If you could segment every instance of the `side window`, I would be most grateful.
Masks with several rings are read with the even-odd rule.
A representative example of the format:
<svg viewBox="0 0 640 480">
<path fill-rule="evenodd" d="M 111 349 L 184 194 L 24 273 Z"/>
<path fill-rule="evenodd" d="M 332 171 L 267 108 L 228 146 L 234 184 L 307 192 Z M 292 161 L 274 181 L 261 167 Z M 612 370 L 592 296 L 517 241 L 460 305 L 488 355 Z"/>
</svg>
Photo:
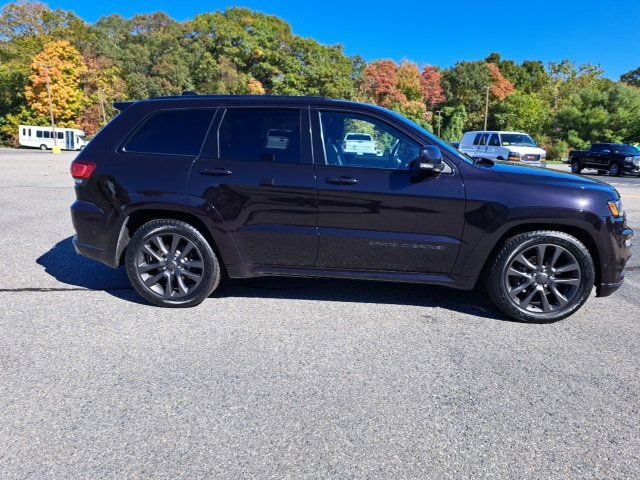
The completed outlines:
<svg viewBox="0 0 640 480">
<path fill-rule="evenodd" d="M 593 144 L 590 150 L 593 153 L 601 153 L 603 149 L 603 145 L 599 144 Z"/>
<path fill-rule="evenodd" d="M 484 133 L 483 135 L 482 133 L 480 140 L 479 145 L 484 146 L 487 144 L 488 134 Z"/>
<path fill-rule="evenodd" d="M 26 136 L 26 128 L 23 128 L 22 131 L 23 136 Z"/>
<path fill-rule="evenodd" d="M 500 146 L 500 143 L 498 135 L 494 133 L 495 134 L 492 134 L 489 141 L 489 145 L 492 146 Z"/>
<path fill-rule="evenodd" d="M 218 131 L 219 152 L 220 158 L 231 160 L 246 161 L 263 161 L 285 163 L 301 163 L 300 109 L 244 108 L 228 108 L 225 113 Z"/>
<path fill-rule="evenodd" d="M 375 118 L 354 113 L 348 113 L 325 111 L 321 111 L 320 115 L 323 141 L 325 153 L 325 161 L 326 165 L 403 170 L 407 170 L 412 161 L 419 159 L 420 146 L 395 128 Z"/>
<path fill-rule="evenodd" d="M 42 131 L 38 130 L 36 130 L 36 137 L 38 138 L 42 138 L 43 136 Z"/>
<path fill-rule="evenodd" d="M 178 109 L 161 111 L 150 116 L 135 132 L 125 145 L 124 151 L 136 153 L 165 154 L 193 156 L 198 155 L 214 114 L 214 110 L 206 109 Z"/>
<path fill-rule="evenodd" d="M 44 131 L 44 138 L 51 138 L 51 132 L 47 131 Z"/>
<path fill-rule="evenodd" d="M 476 134 L 473 144 L 474 145 L 479 145 L 482 134 L 478 133 L 479 134 Z"/>
<path fill-rule="evenodd" d="M 59 139 L 63 139 L 63 132 L 57 132 L 57 138 Z"/>
</svg>

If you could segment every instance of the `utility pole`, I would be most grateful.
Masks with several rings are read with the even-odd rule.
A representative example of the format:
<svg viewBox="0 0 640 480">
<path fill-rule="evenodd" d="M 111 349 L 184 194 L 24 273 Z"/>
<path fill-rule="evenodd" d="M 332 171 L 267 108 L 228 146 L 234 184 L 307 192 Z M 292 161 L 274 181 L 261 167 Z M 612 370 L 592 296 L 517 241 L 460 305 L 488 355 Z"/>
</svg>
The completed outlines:
<svg viewBox="0 0 640 480">
<path fill-rule="evenodd" d="M 491 86 L 485 86 L 486 94 L 485 110 L 484 127 L 485 132 L 487 129 L 488 116 L 489 98 L 489 94 Z"/>
<path fill-rule="evenodd" d="M 438 137 L 440 137 L 441 133 L 441 116 L 442 110 L 439 110 L 435 112 L 438 114 Z"/>
<path fill-rule="evenodd" d="M 54 146 L 57 146 L 57 142 L 55 128 L 54 112 L 53 111 L 52 99 L 50 83 L 50 78 L 49 67 L 44 64 L 39 64 L 44 68 L 46 76 L 46 89 L 48 97 L 50 116 L 53 138 Z"/>
</svg>

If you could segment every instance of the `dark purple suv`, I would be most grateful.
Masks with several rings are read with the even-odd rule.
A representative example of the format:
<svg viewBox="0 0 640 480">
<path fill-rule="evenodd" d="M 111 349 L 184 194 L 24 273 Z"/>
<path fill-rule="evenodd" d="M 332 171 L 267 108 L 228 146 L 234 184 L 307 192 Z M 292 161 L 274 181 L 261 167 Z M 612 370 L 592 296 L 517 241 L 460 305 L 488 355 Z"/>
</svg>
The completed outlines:
<svg viewBox="0 0 640 480">
<path fill-rule="evenodd" d="M 214 291 L 225 274 L 233 279 L 272 275 L 364 279 L 441 285 L 471 290 L 481 278 L 495 304 L 513 319 L 541 322 L 557 320 L 572 314 L 584 304 L 595 285 L 598 296 L 607 296 L 621 286 L 633 231 L 628 228 L 618 192 L 604 183 L 574 175 L 504 163 L 470 160 L 414 123 L 390 111 L 371 105 L 309 97 L 247 96 L 198 96 L 194 94 L 117 104 L 121 113 L 92 140 L 72 164 L 77 200 L 70 209 L 77 234 L 74 241 L 77 252 L 116 268 L 124 263 L 133 287 L 151 303 L 172 308 L 198 305 Z M 346 134 L 363 134 L 375 140 L 376 148 L 344 150 Z"/>
</svg>

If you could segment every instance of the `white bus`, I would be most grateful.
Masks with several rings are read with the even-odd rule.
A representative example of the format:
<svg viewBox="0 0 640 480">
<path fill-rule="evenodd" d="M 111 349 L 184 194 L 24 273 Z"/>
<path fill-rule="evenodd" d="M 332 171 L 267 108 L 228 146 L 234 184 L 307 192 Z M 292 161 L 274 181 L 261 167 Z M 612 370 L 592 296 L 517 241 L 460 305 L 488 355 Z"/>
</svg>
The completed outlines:
<svg viewBox="0 0 640 480">
<path fill-rule="evenodd" d="M 20 146 L 39 148 L 43 150 L 51 149 L 55 145 L 64 150 L 81 150 L 87 143 L 84 137 L 85 133 L 80 129 L 62 128 L 56 127 L 55 131 L 50 127 L 27 125 L 19 125 L 19 133 L 18 137 Z M 55 144 L 54 142 L 54 133 L 55 135 Z"/>
</svg>

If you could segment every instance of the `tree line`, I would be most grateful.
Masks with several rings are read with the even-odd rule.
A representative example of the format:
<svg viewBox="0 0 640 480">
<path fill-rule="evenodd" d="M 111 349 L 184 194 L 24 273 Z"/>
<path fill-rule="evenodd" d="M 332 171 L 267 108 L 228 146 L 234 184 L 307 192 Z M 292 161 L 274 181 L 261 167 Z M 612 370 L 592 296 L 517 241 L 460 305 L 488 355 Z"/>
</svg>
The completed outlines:
<svg viewBox="0 0 640 480">
<path fill-rule="evenodd" d="M 602 69 L 591 64 L 577 65 L 567 60 L 546 64 L 535 59 L 518 63 L 493 53 L 481 61 L 462 61 L 450 68 L 419 66 L 415 62 L 384 60 L 368 63 L 360 56 L 347 56 L 340 45 L 329 46 L 295 35 L 285 20 L 239 7 L 201 15 L 181 23 L 160 12 L 126 19 L 118 15 L 102 17 L 94 24 L 88 24 L 68 10 L 52 10 L 43 3 L 23 1 L 7 4 L 0 15 L 0 143 L 15 144 L 18 124 L 49 124 L 51 109 L 57 125 L 82 128 L 88 135 L 94 134 L 116 114 L 111 104 L 115 101 L 179 94 L 186 90 L 215 94 L 313 95 L 370 102 L 395 110 L 449 141 L 459 141 L 464 131 L 483 128 L 487 93 L 489 98 L 488 128 L 530 132 L 553 158 L 562 158 L 570 148 L 583 148 L 592 142 L 640 142 L 640 68 L 624 74 L 618 82 L 604 78 Z"/>
</svg>

